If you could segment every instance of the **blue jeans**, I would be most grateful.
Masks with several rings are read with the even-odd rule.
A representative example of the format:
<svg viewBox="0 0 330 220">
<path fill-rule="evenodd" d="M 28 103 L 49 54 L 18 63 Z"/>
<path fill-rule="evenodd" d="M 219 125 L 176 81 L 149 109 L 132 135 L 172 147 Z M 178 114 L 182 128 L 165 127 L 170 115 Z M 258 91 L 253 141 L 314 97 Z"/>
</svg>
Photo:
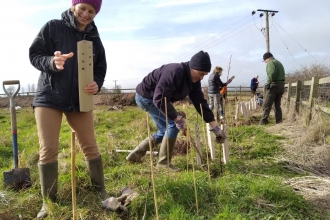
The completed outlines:
<svg viewBox="0 0 330 220">
<path fill-rule="evenodd" d="M 213 110 L 215 106 L 214 107 L 215 99 L 218 106 L 218 109 L 219 113 L 217 113 L 221 116 L 223 116 L 223 99 L 220 95 L 220 93 L 216 94 L 208 94 L 209 100 L 209 107 L 213 112 Z"/>
<path fill-rule="evenodd" d="M 158 130 L 156 133 L 152 134 L 152 136 L 155 140 L 155 144 L 161 143 L 163 139 L 164 136 L 167 136 L 169 138 L 177 138 L 178 132 L 179 134 L 179 129 L 177 129 L 174 121 L 169 119 L 168 120 L 168 125 L 167 130 L 168 128 L 168 135 L 166 132 L 166 118 L 164 114 L 158 110 L 158 109 L 153 103 L 152 99 L 145 98 L 136 93 L 135 100 L 138 106 L 143 110 L 149 113 L 149 114 L 152 119 Z"/>
</svg>

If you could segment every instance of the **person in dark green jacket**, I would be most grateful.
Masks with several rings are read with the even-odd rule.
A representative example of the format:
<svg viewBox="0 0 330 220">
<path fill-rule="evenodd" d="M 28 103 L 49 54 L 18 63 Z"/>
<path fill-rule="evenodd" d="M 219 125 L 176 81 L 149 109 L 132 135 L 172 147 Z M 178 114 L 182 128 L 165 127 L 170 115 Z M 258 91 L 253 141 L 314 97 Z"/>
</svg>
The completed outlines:
<svg viewBox="0 0 330 220">
<path fill-rule="evenodd" d="M 264 125 L 269 123 L 268 118 L 273 104 L 274 104 L 274 108 L 276 123 L 281 123 L 282 121 L 281 99 L 284 92 L 285 76 L 285 71 L 283 66 L 281 62 L 275 59 L 271 52 L 266 52 L 263 56 L 264 63 L 267 63 L 266 69 L 267 75 L 267 84 L 265 85 L 266 91 L 266 97 L 264 101 L 262 117 L 258 125 Z"/>
</svg>

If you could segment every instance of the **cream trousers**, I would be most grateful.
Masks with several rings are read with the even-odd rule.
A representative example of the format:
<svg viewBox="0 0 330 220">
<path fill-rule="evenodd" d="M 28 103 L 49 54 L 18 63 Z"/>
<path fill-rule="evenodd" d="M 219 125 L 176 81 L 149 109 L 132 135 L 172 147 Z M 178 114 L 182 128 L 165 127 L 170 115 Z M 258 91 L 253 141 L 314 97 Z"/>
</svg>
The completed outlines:
<svg viewBox="0 0 330 220">
<path fill-rule="evenodd" d="M 100 154 L 96 142 L 94 130 L 93 111 L 87 112 L 65 112 L 57 109 L 46 107 L 36 107 L 34 110 L 37 125 L 40 149 L 39 150 L 39 163 L 42 164 L 50 163 L 54 162 L 58 160 L 59 142 L 60 131 L 61 127 L 63 113 L 66 117 L 66 119 L 72 131 L 76 132 L 76 139 L 83 153 L 86 160 L 91 160 L 96 158 L 100 156 Z"/>
</svg>

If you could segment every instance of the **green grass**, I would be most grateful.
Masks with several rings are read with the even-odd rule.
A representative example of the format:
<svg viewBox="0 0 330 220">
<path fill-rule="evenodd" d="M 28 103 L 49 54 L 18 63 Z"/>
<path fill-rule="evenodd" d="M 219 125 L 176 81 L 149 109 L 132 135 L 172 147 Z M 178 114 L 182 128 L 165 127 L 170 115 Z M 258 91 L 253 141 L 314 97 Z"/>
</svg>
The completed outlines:
<svg viewBox="0 0 330 220">
<path fill-rule="evenodd" d="M 92 189 L 82 153 L 78 152 L 76 159 L 77 197 L 78 219 L 142 219 L 146 205 L 146 219 L 156 219 L 157 215 L 155 207 L 157 201 L 158 219 L 187 219 L 191 220 L 218 219 L 248 220 L 253 219 L 285 220 L 290 219 L 330 219 L 330 214 L 319 210 L 307 202 L 291 188 L 283 184 L 284 179 L 299 176 L 287 170 L 275 158 L 283 153 L 282 144 L 285 138 L 280 136 L 266 133 L 262 127 L 255 125 L 235 127 L 229 127 L 230 163 L 220 166 L 224 172 L 220 173 L 219 154 L 219 147 L 216 148 L 217 159 L 210 162 L 211 180 L 204 166 L 200 167 L 192 164 L 196 152 L 190 150 L 188 156 L 175 156 L 172 162 L 184 170 L 179 173 L 172 173 L 154 170 L 155 192 L 158 200 L 155 200 L 152 186 L 148 187 L 151 181 L 150 155 L 144 157 L 143 164 L 130 164 L 125 159 L 128 153 L 118 153 L 115 149 L 132 149 L 147 136 L 147 120 L 146 113 L 136 107 L 126 107 L 121 111 L 108 111 L 107 106 L 97 106 L 94 112 L 96 136 L 104 163 L 105 181 L 107 190 L 111 196 L 120 196 L 122 188 L 127 187 L 137 191 L 140 195 L 129 205 L 129 214 L 125 215 L 109 211 L 102 208 L 101 201 L 96 192 Z M 17 114 L 19 158 L 19 167 L 29 168 L 31 173 L 32 187 L 18 192 L 5 187 L 3 181 L 0 181 L 0 219 L 34 219 L 42 204 L 37 166 L 38 158 L 38 142 L 37 131 L 33 113 L 31 108 L 22 108 Z M 59 170 L 59 187 L 57 203 L 49 203 L 50 213 L 47 219 L 71 219 L 72 215 L 71 192 L 71 171 L 70 142 L 71 134 L 70 129 L 65 120 L 63 120 L 60 137 Z M 11 138 L 10 115 L 8 109 L 0 109 L 1 132 L 0 143 L 0 170 L 4 172 L 13 168 Z M 206 159 L 206 146 L 204 138 L 204 124 L 201 119 L 190 106 L 188 110 L 190 127 L 197 122 L 200 128 L 203 153 Z M 156 128 L 149 118 L 152 133 Z M 154 157 L 153 164 L 158 160 Z M 180 105 L 176 109 L 183 109 Z"/>
</svg>

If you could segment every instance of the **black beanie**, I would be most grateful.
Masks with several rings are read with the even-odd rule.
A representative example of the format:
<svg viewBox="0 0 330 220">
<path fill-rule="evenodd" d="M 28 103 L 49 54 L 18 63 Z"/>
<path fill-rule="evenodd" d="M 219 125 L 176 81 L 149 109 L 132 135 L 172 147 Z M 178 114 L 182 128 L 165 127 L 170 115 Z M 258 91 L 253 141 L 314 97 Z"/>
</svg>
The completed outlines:
<svg viewBox="0 0 330 220">
<path fill-rule="evenodd" d="M 196 53 L 191 59 L 189 63 L 189 67 L 193 69 L 205 72 L 210 72 L 211 68 L 211 61 L 208 53 L 203 51 L 199 51 L 201 52 Z"/>
<path fill-rule="evenodd" d="M 265 61 L 267 59 L 274 56 L 271 54 L 273 53 L 267 52 L 263 55 L 263 60 Z"/>
</svg>

